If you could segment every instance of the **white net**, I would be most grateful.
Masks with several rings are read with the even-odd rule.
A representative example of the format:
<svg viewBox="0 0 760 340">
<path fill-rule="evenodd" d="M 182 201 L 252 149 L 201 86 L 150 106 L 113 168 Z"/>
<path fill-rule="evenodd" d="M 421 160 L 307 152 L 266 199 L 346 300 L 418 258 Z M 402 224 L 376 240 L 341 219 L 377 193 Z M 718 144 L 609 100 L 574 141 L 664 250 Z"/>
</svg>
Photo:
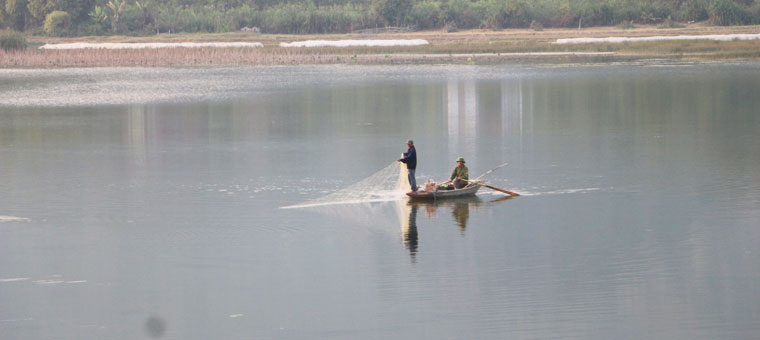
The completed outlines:
<svg viewBox="0 0 760 340">
<path fill-rule="evenodd" d="M 403 194 L 403 189 L 408 187 L 407 173 L 405 164 L 394 161 L 383 169 L 362 180 L 345 188 L 325 196 L 307 201 L 301 204 L 283 207 L 284 208 L 300 208 L 340 204 L 349 204 L 390 201 L 399 199 Z"/>
</svg>

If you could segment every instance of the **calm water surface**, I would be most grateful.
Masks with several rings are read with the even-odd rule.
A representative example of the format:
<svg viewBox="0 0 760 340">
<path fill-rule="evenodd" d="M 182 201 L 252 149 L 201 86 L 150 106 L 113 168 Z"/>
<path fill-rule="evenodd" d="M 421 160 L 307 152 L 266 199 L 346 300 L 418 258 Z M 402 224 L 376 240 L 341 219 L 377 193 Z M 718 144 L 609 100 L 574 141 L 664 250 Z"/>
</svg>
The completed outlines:
<svg viewBox="0 0 760 340">
<path fill-rule="evenodd" d="M 559 339 L 760 339 L 760 95 L 760 64 L 624 65 L 569 67 L 490 66 L 308 67 L 141 69 L 0 70 L 0 338 L 9 339 Z M 392 164 L 412 137 L 419 151 L 418 181 L 447 178 L 458 155 L 465 158 L 473 176 L 507 161 L 509 165 L 487 176 L 491 184 L 524 194 L 505 201 L 500 194 L 485 190 L 473 199 L 423 204 L 394 201 L 300 209 L 281 209 L 349 186 Z"/>
</svg>

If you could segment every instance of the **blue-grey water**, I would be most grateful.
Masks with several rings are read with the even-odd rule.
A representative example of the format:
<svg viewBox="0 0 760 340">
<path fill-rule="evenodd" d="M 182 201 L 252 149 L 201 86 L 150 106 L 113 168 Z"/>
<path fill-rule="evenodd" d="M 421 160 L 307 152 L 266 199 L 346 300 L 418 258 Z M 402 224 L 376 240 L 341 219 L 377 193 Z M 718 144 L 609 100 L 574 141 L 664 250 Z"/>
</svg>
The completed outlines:
<svg viewBox="0 0 760 340">
<path fill-rule="evenodd" d="M 760 327 L 760 63 L 683 65 L 497 66 L 350 66 L 140 69 L 121 68 L 0 70 L 0 339 L 759 339 Z M 351 185 L 394 163 L 411 137 L 419 150 L 418 182 L 447 179 L 457 157 L 464 157 L 473 177 L 506 161 L 510 164 L 485 177 L 494 185 L 523 194 L 503 201 L 503 194 L 484 189 L 473 199 L 414 204 L 401 200 L 308 208 L 280 209 L 329 194 Z"/>
</svg>

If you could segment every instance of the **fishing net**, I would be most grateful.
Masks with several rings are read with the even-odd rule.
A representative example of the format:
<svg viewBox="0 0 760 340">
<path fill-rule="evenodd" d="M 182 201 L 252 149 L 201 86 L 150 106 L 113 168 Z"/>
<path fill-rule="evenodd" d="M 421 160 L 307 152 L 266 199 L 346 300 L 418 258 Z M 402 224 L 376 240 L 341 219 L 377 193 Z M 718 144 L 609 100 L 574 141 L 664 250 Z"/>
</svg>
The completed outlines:
<svg viewBox="0 0 760 340">
<path fill-rule="evenodd" d="M 320 206 L 338 204 L 350 204 L 376 202 L 397 200 L 402 195 L 405 187 L 408 187 L 407 173 L 405 163 L 394 162 L 366 178 L 345 188 L 322 197 L 310 200 L 300 204 L 284 207 L 282 208 L 298 208 Z"/>
</svg>

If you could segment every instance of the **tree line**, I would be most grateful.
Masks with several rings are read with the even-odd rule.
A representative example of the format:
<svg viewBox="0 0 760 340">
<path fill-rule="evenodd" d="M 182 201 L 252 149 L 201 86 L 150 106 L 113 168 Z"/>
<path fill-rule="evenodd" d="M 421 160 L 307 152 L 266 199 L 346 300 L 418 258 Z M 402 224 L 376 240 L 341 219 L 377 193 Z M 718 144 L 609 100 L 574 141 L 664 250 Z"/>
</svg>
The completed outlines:
<svg viewBox="0 0 760 340">
<path fill-rule="evenodd" d="M 57 36 L 106 35 L 116 34 L 144 35 L 168 32 L 227 32 L 239 30 L 243 27 L 259 27 L 262 33 L 298 34 L 313 33 L 345 33 L 360 29 L 390 26 L 413 27 L 417 29 L 458 29 L 481 28 L 491 29 L 539 27 L 566 27 L 706 21 L 716 25 L 743 25 L 760 23 L 760 0 L 305 0 L 99 0 L 0 0 L 0 27 L 33 34 Z"/>
</svg>

